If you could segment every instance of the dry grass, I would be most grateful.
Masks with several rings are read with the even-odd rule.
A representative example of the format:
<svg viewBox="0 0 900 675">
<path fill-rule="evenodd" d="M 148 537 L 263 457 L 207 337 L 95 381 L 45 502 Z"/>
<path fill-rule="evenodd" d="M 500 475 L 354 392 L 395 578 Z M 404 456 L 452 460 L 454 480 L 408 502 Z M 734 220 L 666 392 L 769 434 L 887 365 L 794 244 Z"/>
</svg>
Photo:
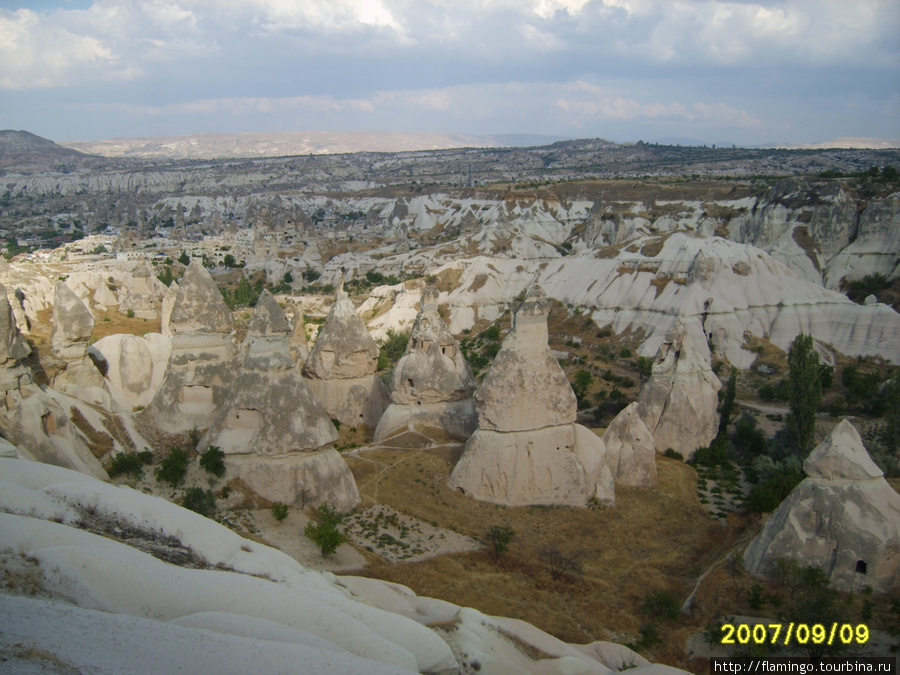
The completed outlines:
<svg viewBox="0 0 900 675">
<path fill-rule="evenodd" d="M 421 595 L 436 597 L 486 612 L 525 620 L 566 641 L 583 643 L 601 639 L 636 641 L 644 619 L 639 612 L 648 592 L 665 589 L 684 601 L 702 570 L 717 558 L 743 534 L 746 523 L 719 524 L 705 513 L 696 496 L 696 476 L 692 468 L 673 460 L 659 459 L 659 487 L 654 490 L 619 488 L 616 508 L 590 509 L 539 506 L 511 508 L 478 502 L 451 490 L 446 483 L 462 447 L 443 446 L 424 450 L 372 450 L 347 458 L 366 501 L 378 501 L 422 520 L 480 539 L 492 524 L 510 524 L 517 533 L 508 556 L 497 566 L 484 551 L 446 555 L 415 563 L 397 564 L 376 563 L 360 573 L 410 586 Z M 550 542 L 563 550 L 583 550 L 584 576 L 554 581 L 547 566 L 540 561 L 536 551 Z M 684 663 L 681 637 L 657 648 L 653 656 L 674 664 Z M 685 638 L 704 624 L 706 615 L 681 621 L 682 627 L 667 627 Z"/>
</svg>

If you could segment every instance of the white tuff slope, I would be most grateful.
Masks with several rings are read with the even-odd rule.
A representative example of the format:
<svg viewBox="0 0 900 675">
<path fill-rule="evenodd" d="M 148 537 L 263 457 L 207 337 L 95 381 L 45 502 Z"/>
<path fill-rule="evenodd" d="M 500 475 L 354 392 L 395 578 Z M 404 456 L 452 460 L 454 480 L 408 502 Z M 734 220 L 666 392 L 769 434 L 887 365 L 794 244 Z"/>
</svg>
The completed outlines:
<svg viewBox="0 0 900 675">
<path fill-rule="evenodd" d="M 174 671 L 231 673 L 292 671 L 302 662 L 305 672 L 438 672 L 457 668 L 463 653 L 468 664 L 479 662 L 482 672 L 606 673 L 636 663 L 635 675 L 683 672 L 647 663 L 634 653 L 604 642 L 575 648 L 522 622 L 492 617 L 442 601 L 418 597 L 404 587 L 369 579 L 341 578 L 307 570 L 281 552 L 244 539 L 216 523 L 163 500 L 61 468 L 22 460 L 0 458 L 0 561 L 7 573 L 32 579 L 40 597 L 23 599 L 0 592 L 4 620 L 0 625 L 0 652 L 20 672 L 27 672 L 36 652 L 75 670 L 101 673 Z M 187 548 L 207 565 L 202 569 L 189 569 L 164 562 L 123 542 L 162 541 L 169 550 Z M 501 630 L 554 657 L 537 661 L 527 657 Z M 79 521 L 90 521 L 110 536 L 101 536 L 79 528 Z M 437 622 L 455 628 L 438 631 L 426 627 Z"/>
</svg>

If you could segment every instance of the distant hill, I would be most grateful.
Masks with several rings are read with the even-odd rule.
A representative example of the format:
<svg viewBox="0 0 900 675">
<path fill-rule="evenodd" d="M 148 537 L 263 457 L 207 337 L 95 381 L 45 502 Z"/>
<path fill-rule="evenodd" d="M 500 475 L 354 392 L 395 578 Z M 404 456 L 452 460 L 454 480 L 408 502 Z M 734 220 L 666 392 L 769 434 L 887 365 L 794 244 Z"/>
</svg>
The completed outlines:
<svg viewBox="0 0 900 675">
<path fill-rule="evenodd" d="M 350 132 L 292 132 L 231 134 L 227 133 L 201 133 L 178 136 L 113 139 L 98 141 L 78 141 L 59 143 L 64 147 L 107 157 L 128 157 L 162 159 L 192 159 L 245 158 L 364 152 L 386 152 L 415 151 L 472 147 L 499 147 L 520 144 L 512 141 L 522 139 L 459 134 L 354 131 Z"/>
<path fill-rule="evenodd" d="M 824 142 L 789 145 L 791 144 L 774 145 L 770 147 L 792 149 L 893 149 L 900 148 L 900 139 L 890 139 L 855 137 L 843 137 Z"/>
<path fill-rule="evenodd" d="M 0 130 L 0 170 L 12 169 L 18 171 L 34 170 L 63 171 L 85 166 L 95 166 L 100 158 L 92 157 L 76 150 L 64 147 L 49 140 L 26 131 Z"/>
</svg>

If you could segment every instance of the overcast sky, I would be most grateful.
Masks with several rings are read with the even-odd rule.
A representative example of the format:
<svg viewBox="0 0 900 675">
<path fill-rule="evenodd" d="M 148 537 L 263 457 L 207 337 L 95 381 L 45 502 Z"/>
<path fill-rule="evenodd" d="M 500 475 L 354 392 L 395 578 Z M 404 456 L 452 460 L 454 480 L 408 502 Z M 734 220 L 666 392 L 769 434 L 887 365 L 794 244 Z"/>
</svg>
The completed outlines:
<svg viewBox="0 0 900 675">
<path fill-rule="evenodd" d="M 59 141 L 212 132 L 383 130 L 485 134 L 520 133 L 603 138 L 617 141 L 693 139 L 708 143 L 819 142 L 842 136 L 900 138 L 900 0 L 364 0 L 0 0 L 0 129 L 23 129 Z"/>
</svg>

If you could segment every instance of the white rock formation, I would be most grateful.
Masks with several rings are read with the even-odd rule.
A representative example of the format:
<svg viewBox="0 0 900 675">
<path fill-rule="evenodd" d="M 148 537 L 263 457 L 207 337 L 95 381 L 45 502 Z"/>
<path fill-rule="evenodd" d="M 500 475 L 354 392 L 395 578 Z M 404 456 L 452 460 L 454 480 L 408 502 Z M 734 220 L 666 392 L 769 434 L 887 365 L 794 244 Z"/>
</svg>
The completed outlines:
<svg viewBox="0 0 900 675">
<path fill-rule="evenodd" d="M 678 319 L 659 349 L 650 377 L 641 390 L 637 403 L 637 412 L 652 436 L 657 451 L 661 453 L 670 447 L 689 460 L 698 448 L 706 446 L 715 438 L 718 430 L 719 418 L 717 411 L 719 390 L 721 383 L 710 367 L 708 356 L 696 348 L 682 321 Z"/>
<path fill-rule="evenodd" d="M 389 403 L 387 390 L 381 378 L 375 373 L 379 354 L 378 346 L 367 330 L 341 283 L 336 292 L 335 301 L 308 357 L 302 371 L 312 392 L 322 403 L 330 415 L 343 423 L 353 426 L 365 426 L 374 428 Z"/>
<path fill-rule="evenodd" d="M 467 439 L 475 429 L 477 423 L 474 404 L 471 396 L 475 388 L 475 382 L 470 368 L 455 339 L 438 313 L 439 292 L 431 286 L 423 290 L 420 310 L 411 330 L 406 351 L 394 368 L 389 387 L 392 402 L 382 416 L 374 435 L 374 440 L 378 441 L 401 429 L 421 427 L 434 427 Z"/>
<path fill-rule="evenodd" d="M 226 455 L 226 467 L 260 495 L 271 501 L 313 503 L 327 502 L 342 511 L 351 510 L 360 500 L 352 474 L 343 458 L 330 446 L 338 438 L 338 434 L 321 403 L 311 393 L 290 355 L 291 328 L 282 310 L 269 292 L 265 290 L 258 300 L 235 366 L 236 373 L 230 387 L 207 432 L 200 441 L 197 450 L 204 453 L 211 446 L 219 447 Z"/>
<path fill-rule="evenodd" d="M 143 335 L 113 334 L 100 339 L 88 348 L 88 353 L 95 353 L 107 363 L 105 376 L 110 390 L 114 398 L 127 408 L 145 407 L 151 403 L 163 381 L 171 354 L 172 340 L 158 333 L 148 333 Z"/>
<path fill-rule="evenodd" d="M 88 341 L 91 336 L 95 322 L 90 310 L 74 292 L 62 281 L 58 281 L 55 288 L 53 307 L 51 342 L 52 351 L 57 357 L 70 361 L 81 359 L 85 356 Z"/>
<path fill-rule="evenodd" d="M 0 283 L 0 390 L 17 389 L 20 381 L 24 376 L 30 379 L 30 374 L 26 367 L 20 362 L 31 354 L 31 348 L 20 332 L 11 304 L 8 298 L 6 288 Z"/>
<path fill-rule="evenodd" d="M 749 544 L 743 556 L 748 572 L 766 577 L 773 575 L 778 558 L 794 560 L 802 567 L 813 566 L 821 569 L 836 589 L 858 592 L 867 586 L 878 592 L 892 592 L 900 588 L 900 494 L 893 490 L 869 456 L 857 431 L 847 420 L 843 420 L 825 441 L 813 450 L 804 463 L 806 478 L 794 489 L 768 520 L 760 534 Z"/>
<path fill-rule="evenodd" d="M 549 305 L 540 288 L 534 288 L 515 314 L 513 327 L 506 337 L 485 378 L 474 394 L 479 427 L 470 438 L 450 478 L 450 486 L 480 500 L 509 505 L 540 504 L 563 504 L 583 506 L 592 498 L 614 503 L 614 479 L 603 441 L 590 431 L 576 424 L 577 402 L 573 391 L 548 345 L 547 320 Z"/>
<path fill-rule="evenodd" d="M 639 414 L 637 402 L 632 402 L 615 417 L 603 435 L 603 440 L 609 459 L 609 463 L 617 485 L 636 487 L 651 487 L 657 484 L 656 450 L 653 436 L 647 428 Z"/>
<path fill-rule="evenodd" d="M 233 373 L 234 346 L 232 340 L 233 318 L 208 270 L 195 260 L 187 268 L 178 288 L 169 323 L 172 334 L 172 347 L 165 378 L 147 411 L 156 426 L 169 433 L 180 433 L 209 427 L 217 411 L 221 408 L 230 389 Z"/>
</svg>

